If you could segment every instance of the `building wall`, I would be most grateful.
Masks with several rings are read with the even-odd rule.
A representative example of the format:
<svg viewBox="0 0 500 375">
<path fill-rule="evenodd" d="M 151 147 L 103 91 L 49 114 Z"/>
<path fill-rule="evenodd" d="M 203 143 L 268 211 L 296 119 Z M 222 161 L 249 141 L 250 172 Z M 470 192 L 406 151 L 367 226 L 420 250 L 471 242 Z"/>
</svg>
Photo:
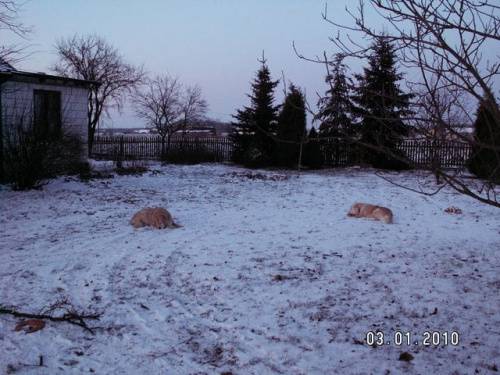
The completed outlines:
<svg viewBox="0 0 500 375">
<path fill-rule="evenodd" d="M 32 120 L 34 104 L 33 106 L 34 90 L 40 90 L 57 91 L 61 93 L 61 112 L 63 130 L 68 131 L 79 136 L 86 146 L 88 142 L 87 115 L 88 88 L 80 86 L 65 86 L 50 84 L 8 81 L 2 84 L 0 93 L 1 97 L 1 106 L 2 124 L 4 128 L 16 121 L 22 120 L 26 122 Z"/>
</svg>

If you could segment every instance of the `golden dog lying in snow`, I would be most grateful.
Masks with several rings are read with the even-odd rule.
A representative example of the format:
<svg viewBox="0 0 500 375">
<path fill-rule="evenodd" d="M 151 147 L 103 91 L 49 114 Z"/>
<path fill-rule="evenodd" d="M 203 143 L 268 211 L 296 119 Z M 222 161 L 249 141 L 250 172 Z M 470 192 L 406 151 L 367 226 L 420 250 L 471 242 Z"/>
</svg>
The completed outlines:
<svg viewBox="0 0 500 375">
<path fill-rule="evenodd" d="M 130 224 L 136 228 L 147 226 L 151 226 L 155 227 L 159 229 L 170 228 L 178 228 L 182 226 L 174 222 L 174 221 L 170 213 L 165 209 L 160 207 L 156 207 L 152 208 L 148 207 L 141 210 L 134 214 L 130 222 Z"/>
<path fill-rule="evenodd" d="M 347 216 L 351 217 L 362 218 L 371 218 L 376 220 L 381 221 L 387 224 L 391 224 L 393 219 L 393 215 L 392 211 L 388 208 L 374 205 L 365 203 L 356 203 L 351 206 Z"/>
</svg>

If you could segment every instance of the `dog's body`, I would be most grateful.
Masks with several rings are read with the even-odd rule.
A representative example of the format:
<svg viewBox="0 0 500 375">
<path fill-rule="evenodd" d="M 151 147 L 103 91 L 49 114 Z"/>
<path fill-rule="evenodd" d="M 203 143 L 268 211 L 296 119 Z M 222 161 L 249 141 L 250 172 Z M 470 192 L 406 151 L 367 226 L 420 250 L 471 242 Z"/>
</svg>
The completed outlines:
<svg viewBox="0 0 500 375">
<path fill-rule="evenodd" d="M 153 208 L 149 207 L 141 210 L 134 214 L 130 222 L 130 224 L 136 228 L 147 226 L 151 226 L 155 227 L 159 229 L 170 228 L 178 228 L 182 226 L 174 222 L 174 221 L 171 215 L 166 209 L 159 207 L 155 207 Z"/>
<path fill-rule="evenodd" d="M 393 220 L 393 215 L 392 211 L 388 208 L 374 205 L 365 203 L 356 203 L 351 206 L 349 211 L 347 215 L 350 217 L 363 218 L 371 218 L 376 220 L 381 221 L 387 224 L 391 224 Z"/>
</svg>

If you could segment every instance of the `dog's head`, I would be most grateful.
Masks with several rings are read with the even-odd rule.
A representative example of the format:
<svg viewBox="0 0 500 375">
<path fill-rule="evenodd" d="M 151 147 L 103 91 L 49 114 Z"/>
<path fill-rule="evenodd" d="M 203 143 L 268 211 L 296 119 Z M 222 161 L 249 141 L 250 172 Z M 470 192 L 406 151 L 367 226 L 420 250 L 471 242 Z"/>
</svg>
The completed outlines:
<svg viewBox="0 0 500 375">
<path fill-rule="evenodd" d="M 361 205 L 360 203 L 356 203 L 351 206 L 349 211 L 347 214 L 347 216 L 356 216 L 360 214 L 361 209 Z"/>
<path fill-rule="evenodd" d="M 159 223 L 155 223 L 154 226 L 159 229 L 165 229 L 166 227 L 165 223 L 161 222 L 157 222 Z"/>
</svg>

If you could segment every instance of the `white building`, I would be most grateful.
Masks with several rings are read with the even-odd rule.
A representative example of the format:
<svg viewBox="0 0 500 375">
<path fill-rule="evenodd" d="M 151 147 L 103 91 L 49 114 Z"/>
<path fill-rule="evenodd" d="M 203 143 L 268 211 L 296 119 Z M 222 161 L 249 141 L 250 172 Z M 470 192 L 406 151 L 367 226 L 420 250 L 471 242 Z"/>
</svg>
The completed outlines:
<svg viewBox="0 0 500 375">
<path fill-rule="evenodd" d="M 50 75 L 43 73 L 36 73 L 19 71 L 0 58 L 0 121 L 1 135 L 0 144 L 2 148 L 0 154 L 1 160 L 0 164 L 1 172 L 0 178 L 3 178 L 5 137 L 9 130 L 20 123 L 26 124 L 30 122 L 45 134 L 64 131 L 78 136 L 85 146 L 82 150 L 87 150 L 88 136 L 88 122 L 87 118 L 88 102 L 88 93 L 90 86 L 97 83 L 90 81 L 67 78 Z M 82 156 L 82 161 L 87 159 L 87 151 Z"/>
</svg>

